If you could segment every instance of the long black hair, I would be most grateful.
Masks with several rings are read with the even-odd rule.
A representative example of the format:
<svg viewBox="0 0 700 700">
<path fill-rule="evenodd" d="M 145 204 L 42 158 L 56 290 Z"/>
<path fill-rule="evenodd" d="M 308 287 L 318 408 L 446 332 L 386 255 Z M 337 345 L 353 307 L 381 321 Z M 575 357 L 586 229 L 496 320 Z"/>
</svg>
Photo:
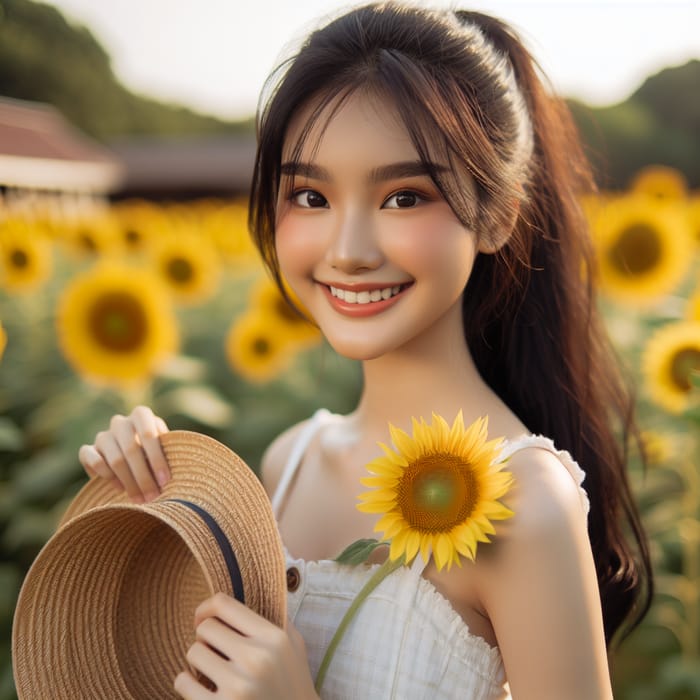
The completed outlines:
<svg viewBox="0 0 700 700">
<path fill-rule="evenodd" d="M 620 373 L 597 310 L 594 285 L 594 255 L 578 196 L 595 188 L 567 107 L 544 88 L 536 64 L 514 32 L 502 21 L 477 12 L 427 10 L 390 1 L 356 8 L 312 33 L 298 51 L 271 76 L 268 95 L 258 112 L 258 151 L 251 192 L 250 228 L 266 263 L 281 286 L 275 247 L 275 209 L 280 181 L 281 154 L 289 121 L 302 108 L 313 104 L 313 111 L 292 156 L 297 158 L 312 126 L 332 100 L 336 106 L 359 89 L 393 100 L 422 161 L 461 222 L 473 229 L 493 253 L 478 255 L 463 300 L 466 342 L 482 377 L 531 431 L 550 436 L 560 449 L 568 450 L 586 471 L 585 486 L 590 499 L 589 532 L 596 567 L 608 646 L 617 630 L 629 631 L 649 609 L 652 593 L 652 575 L 647 543 L 626 475 L 627 446 L 634 429 L 632 398 Z M 449 172 L 432 172 L 435 150 L 452 165 Z"/>
</svg>

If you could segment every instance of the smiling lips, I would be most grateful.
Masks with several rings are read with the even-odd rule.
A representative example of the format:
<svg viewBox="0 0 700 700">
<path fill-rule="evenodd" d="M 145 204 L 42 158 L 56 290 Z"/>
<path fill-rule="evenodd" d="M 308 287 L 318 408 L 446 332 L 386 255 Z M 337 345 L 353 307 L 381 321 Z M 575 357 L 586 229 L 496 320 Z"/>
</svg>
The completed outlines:
<svg viewBox="0 0 700 700">
<path fill-rule="evenodd" d="M 343 315 L 355 317 L 364 317 L 381 313 L 397 302 L 402 295 L 413 283 L 402 284 L 380 287 L 366 284 L 353 286 L 349 288 L 323 284 L 322 288 L 332 307 Z"/>
</svg>

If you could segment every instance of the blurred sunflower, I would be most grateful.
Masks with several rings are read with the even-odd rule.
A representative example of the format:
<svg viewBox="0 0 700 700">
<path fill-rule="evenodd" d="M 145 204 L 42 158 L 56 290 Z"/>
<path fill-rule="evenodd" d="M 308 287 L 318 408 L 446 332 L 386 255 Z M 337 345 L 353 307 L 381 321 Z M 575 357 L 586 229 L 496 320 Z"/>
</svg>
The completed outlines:
<svg viewBox="0 0 700 700">
<path fill-rule="evenodd" d="M 0 226 L 0 285 L 8 291 L 21 293 L 34 291 L 49 279 L 52 269 L 52 251 L 50 242 L 43 234 L 42 230 L 34 230 L 29 223 L 18 219 L 5 220 Z"/>
<path fill-rule="evenodd" d="M 687 214 L 693 237 L 695 241 L 696 245 L 700 246 L 700 196 L 694 196 L 689 201 L 687 209 Z"/>
<path fill-rule="evenodd" d="M 56 321 L 59 345 L 65 357 L 78 373 L 87 379 L 105 383 L 124 384 L 148 379 L 168 357 L 175 353 L 178 343 L 178 329 L 167 292 L 156 277 L 144 270 L 111 263 L 104 263 L 72 279 L 59 298 Z"/>
<path fill-rule="evenodd" d="M 182 231 L 163 236 L 153 243 L 153 259 L 159 275 L 164 281 L 178 303 L 188 305 L 200 303 L 213 295 L 218 287 L 221 271 L 215 248 L 206 237 Z"/>
<path fill-rule="evenodd" d="M 233 370 L 248 381 L 256 383 L 265 383 L 276 377 L 289 367 L 294 356 L 295 349 L 273 318 L 261 312 L 250 311 L 235 320 L 228 331 L 225 342 L 226 356 Z"/>
<path fill-rule="evenodd" d="M 610 200 L 591 224 L 598 251 L 598 267 L 601 289 L 612 298 L 625 303 L 640 305 L 648 304 L 673 291 L 686 275 L 693 258 L 693 244 L 686 218 L 678 207 L 662 203 L 647 197 L 631 195 Z"/>
<path fill-rule="evenodd" d="M 698 286 L 696 290 L 688 300 L 687 313 L 686 315 L 688 319 L 700 322 L 700 286 Z"/>
<path fill-rule="evenodd" d="M 413 418 L 413 434 L 409 435 L 390 424 L 390 432 L 395 451 L 380 443 L 385 455 L 370 462 L 366 467 L 373 476 L 360 479 L 363 484 L 373 489 L 358 496 L 362 502 L 355 507 L 362 512 L 383 514 L 374 530 L 384 532 L 383 540 L 391 540 L 389 558 L 397 561 L 403 554 L 409 563 L 419 552 L 426 563 L 432 552 L 438 571 L 455 563 L 461 566 L 460 555 L 474 561 L 478 542 L 488 542 L 495 529 L 491 521 L 510 518 L 514 513 L 497 500 L 506 494 L 512 482 L 512 474 L 503 471 L 504 461 L 499 458 L 503 444 L 501 439 L 487 441 L 487 418 L 481 418 L 465 429 L 461 410 L 451 426 L 440 416 L 434 413 L 431 425 Z"/>
<path fill-rule="evenodd" d="M 249 210 L 244 202 L 235 202 L 230 204 L 210 208 L 203 213 L 203 227 L 225 259 L 230 265 L 243 270 L 248 270 L 256 264 L 262 267 L 260 257 L 249 233 L 247 219 Z"/>
<path fill-rule="evenodd" d="M 673 167 L 658 165 L 652 165 L 641 169 L 632 180 L 631 190 L 635 193 L 659 199 L 681 200 L 687 196 L 687 185 L 684 175 Z"/>
<path fill-rule="evenodd" d="M 642 366 L 650 396 L 654 402 L 672 413 L 682 413 L 689 405 L 692 386 L 690 378 L 693 371 L 700 371 L 700 321 L 678 321 L 664 326 L 657 330 L 648 341 L 642 360 Z"/>
<path fill-rule="evenodd" d="M 276 322 L 284 327 L 284 332 L 294 341 L 304 346 L 313 345 L 321 341 L 322 336 L 320 330 L 307 319 L 308 313 L 290 288 L 285 286 L 286 291 L 294 307 L 286 300 L 273 280 L 263 275 L 251 290 L 251 302 L 252 306 L 271 316 Z"/>
<path fill-rule="evenodd" d="M 67 222 L 63 227 L 63 241 L 69 253 L 78 258 L 94 258 L 98 257 L 109 258 L 121 255 L 124 249 L 117 222 L 107 211 L 101 211 L 97 213 L 85 213 Z"/>
<path fill-rule="evenodd" d="M 641 439 L 645 454 L 648 460 L 649 464 L 654 465 L 662 464 L 670 460 L 673 456 L 675 452 L 676 441 L 673 436 L 652 430 L 646 430 L 641 432 Z"/>
<path fill-rule="evenodd" d="M 169 229 L 167 218 L 160 208 L 153 204 L 142 200 L 125 200 L 115 204 L 112 211 L 122 245 L 125 251 L 130 254 L 140 253 L 148 250 L 152 241 Z"/>
<path fill-rule="evenodd" d="M 0 320 L 0 358 L 1 360 L 3 355 L 7 344 L 7 334 Z"/>
</svg>

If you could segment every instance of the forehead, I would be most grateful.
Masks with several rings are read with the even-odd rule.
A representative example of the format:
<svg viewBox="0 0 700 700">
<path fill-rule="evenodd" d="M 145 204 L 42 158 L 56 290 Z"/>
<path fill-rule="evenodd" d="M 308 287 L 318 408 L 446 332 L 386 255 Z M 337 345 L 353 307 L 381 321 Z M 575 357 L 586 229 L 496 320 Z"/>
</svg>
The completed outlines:
<svg viewBox="0 0 700 700">
<path fill-rule="evenodd" d="M 312 100 L 299 109 L 290 121 L 284 140 L 282 156 L 283 161 L 298 159 L 311 162 L 320 152 L 342 145 L 379 149 L 387 156 L 396 155 L 418 157 L 409 133 L 392 100 L 359 90 L 347 95 L 335 96 L 322 106 L 323 98 Z"/>
</svg>

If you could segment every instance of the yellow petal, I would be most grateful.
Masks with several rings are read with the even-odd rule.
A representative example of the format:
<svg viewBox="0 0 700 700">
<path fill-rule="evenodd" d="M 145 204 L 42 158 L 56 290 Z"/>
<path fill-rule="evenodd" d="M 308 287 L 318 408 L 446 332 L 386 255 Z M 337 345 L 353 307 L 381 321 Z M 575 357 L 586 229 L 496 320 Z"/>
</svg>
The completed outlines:
<svg viewBox="0 0 700 700">
<path fill-rule="evenodd" d="M 412 561 L 418 552 L 421 539 L 420 533 L 415 530 L 409 530 L 406 542 L 406 556 L 408 562 Z"/>
<path fill-rule="evenodd" d="M 441 533 L 435 537 L 433 544 L 434 544 L 434 552 L 436 564 L 438 571 L 442 569 L 448 562 L 451 556 L 451 541 L 448 535 Z"/>
<path fill-rule="evenodd" d="M 363 477 L 359 480 L 363 485 L 372 488 L 391 488 L 396 486 L 399 482 L 398 478 L 383 476 L 373 476 L 369 477 Z"/>
<path fill-rule="evenodd" d="M 393 503 L 381 502 L 373 502 L 360 503 L 356 504 L 356 509 L 365 513 L 382 514 L 390 511 L 393 507 Z"/>
<path fill-rule="evenodd" d="M 392 561 L 396 560 L 405 552 L 405 548 L 408 531 L 404 530 L 394 537 L 391 542 L 389 556 Z"/>
<path fill-rule="evenodd" d="M 380 502 L 393 502 L 396 498 L 396 489 L 376 489 L 371 491 L 361 493 L 358 498 L 365 501 Z"/>
</svg>

